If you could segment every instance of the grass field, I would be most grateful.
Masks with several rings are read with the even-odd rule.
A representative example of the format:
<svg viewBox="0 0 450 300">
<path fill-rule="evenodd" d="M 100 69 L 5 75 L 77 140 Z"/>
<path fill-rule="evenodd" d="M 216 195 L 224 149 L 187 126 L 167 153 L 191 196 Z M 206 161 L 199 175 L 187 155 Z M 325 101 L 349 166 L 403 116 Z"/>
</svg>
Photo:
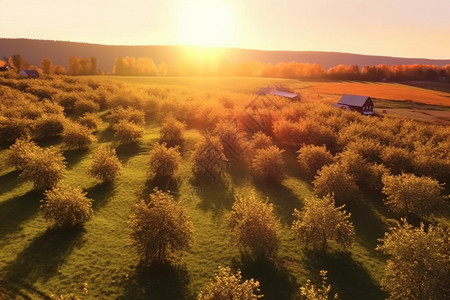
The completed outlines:
<svg viewBox="0 0 450 300">
<path fill-rule="evenodd" d="M 428 89 L 426 85 L 410 85 L 394 83 L 381 83 L 351 82 L 328 82 L 324 83 L 312 83 L 307 89 L 318 93 L 329 94 L 339 94 L 337 95 L 347 94 L 366 95 L 376 99 L 385 100 L 409 101 L 431 105 L 444 106 L 450 106 L 450 96 L 448 91 L 439 91 L 432 89 Z"/>
<path fill-rule="evenodd" d="M 64 151 L 68 170 L 67 180 L 72 185 L 81 187 L 94 202 L 94 217 L 83 226 L 68 230 L 52 229 L 39 212 L 39 202 L 44 196 L 33 191 L 30 183 L 21 182 L 18 178 L 19 172 L 5 166 L 6 149 L 0 149 L 0 299 L 47 299 L 53 294 L 75 293 L 85 299 L 193 299 L 212 277 L 219 266 L 229 266 L 241 269 L 244 277 L 259 279 L 265 299 L 294 299 L 299 297 L 299 288 L 309 277 L 317 283 L 319 270 L 328 269 L 329 280 L 342 299 L 384 299 L 386 295 L 379 286 L 384 272 L 385 258 L 375 250 L 377 239 L 381 238 L 393 221 L 377 196 L 362 196 L 358 204 L 348 206 L 356 231 L 355 245 L 349 253 L 338 252 L 332 244 L 329 254 L 321 254 L 305 249 L 296 243 L 290 233 L 293 209 L 302 207 L 304 199 L 312 194 L 312 185 L 299 174 L 294 152 L 286 152 L 287 176 L 280 184 L 268 184 L 256 180 L 245 172 L 239 164 L 231 164 L 222 181 L 217 183 L 207 179 L 193 180 L 191 154 L 202 133 L 196 129 L 187 129 L 182 149 L 183 165 L 174 188 L 176 198 L 184 203 L 194 225 L 195 242 L 191 250 L 174 256 L 171 264 L 148 268 L 142 265 L 132 247 L 127 222 L 137 200 L 146 198 L 156 183 L 149 179 L 147 168 L 150 150 L 159 139 L 159 123 L 153 120 L 147 123 L 143 139 L 137 144 L 119 145 L 114 140 L 113 133 L 105 119 L 96 135 L 99 141 L 85 150 Z M 275 261 L 255 260 L 243 254 L 228 244 L 229 232 L 226 219 L 236 193 L 255 193 L 264 197 L 269 196 L 282 223 L 281 247 Z M 177 78 L 105 77 L 109 79 L 149 86 L 201 89 L 207 92 L 220 91 L 246 93 L 268 85 L 282 85 L 301 91 L 310 84 L 293 80 L 249 78 Z M 124 167 L 120 176 L 111 184 L 103 184 L 85 175 L 91 160 L 91 155 L 99 146 L 113 145 Z M 60 140 L 40 144 L 61 146 Z M 89 291 L 83 295 L 84 283 Z"/>
</svg>

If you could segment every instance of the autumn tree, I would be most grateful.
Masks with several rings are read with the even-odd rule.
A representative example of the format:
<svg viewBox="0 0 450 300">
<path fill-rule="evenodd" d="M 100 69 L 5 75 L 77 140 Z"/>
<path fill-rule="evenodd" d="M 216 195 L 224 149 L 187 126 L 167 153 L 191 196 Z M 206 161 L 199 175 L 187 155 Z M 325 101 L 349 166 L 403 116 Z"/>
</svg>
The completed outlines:
<svg viewBox="0 0 450 300">
<path fill-rule="evenodd" d="M 64 75 L 68 72 L 66 70 L 63 66 L 59 65 L 55 65 L 53 69 L 53 73 L 56 75 Z"/>
<path fill-rule="evenodd" d="M 231 236 L 230 243 L 234 245 L 250 251 L 255 257 L 271 257 L 275 256 L 280 244 L 280 230 L 281 226 L 280 222 L 276 217 L 273 210 L 273 204 L 258 199 L 253 195 L 247 196 L 237 196 L 232 208 L 229 218 L 229 226 L 231 229 Z"/>
<path fill-rule="evenodd" d="M 150 168 L 150 172 L 155 176 L 159 177 L 168 178 L 173 177 L 179 168 L 181 163 L 181 156 L 178 146 L 174 147 L 167 147 L 166 143 L 160 144 L 156 143 L 154 147 L 150 152 L 150 163 L 149 161 Z"/>
<path fill-rule="evenodd" d="M 169 117 L 165 118 L 161 125 L 160 130 L 160 141 L 166 142 L 170 145 L 180 144 L 183 141 L 184 137 L 184 132 L 186 125 L 185 123 L 179 121 L 170 115 Z"/>
<path fill-rule="evenodd" d="M 435 210 L 442 203 L 444 198 L 441 194 L 443 187 L 438 181 L 432 178 L 424 176 L 420 177 L 410 174 L 403 173 L 399 175 L 385 175 L 382 179 L 384 186 L 382 191 L 387 197 L 384 202 L 391 211 L 403 216 L 408 216 L 412 213 L 418 216 L 424 216 L 429 214 Z"/>
<path fill-rule="evenodd" d="M 81 69 L 80 58 L 79 58 L 75 56 L 70 56 L 69 59 L 68 65 L 68 69 L 67 73 L 70 75 L 78 75 L 81 73 Z"/>
<path fill-rule="evenodd" d="M 305 200 L 305 207 L 300 211 L 295 208 L 293 215 L 296 219 L 292 224 L 291 228 L 294 235 L 300 242 L 311 245 L 315 249 L 321 249 L 322 253 L 326 251 L 328 240 L 333 240 L 338 244 L 344 248 L 348 248 L 352 245 L 354 237 L 354 227 L 350 219 L 351 213 L 347 214 L 343 205 L 336 208 L 333 196 L 327 195 L 322 198 L 314 196 Z"/>
<path fill-rule="evenodd" d="M 316 286 L 312 284 L 310 279 L 307 280 L 306 284 L 300 287 L 300 296 L 302 300 L 339 300 L 338 293 L 331 294 L 331 285 L 327 283 L 327 271 L 323 270 L 320 270 L 319 274 L 322 280 L 321 282 L 321 286 Z"/>
<path fill-rule="evenodd" d="M 9 147 L 9 151 L 7 153 L 7 165 L 15 168 L 18 170 L 23 170 L 29 160 L 30 160 L 34 157 L 35 153 L 39 153 L 42 149 L 28 137 L 26 138 L 20 138 L 16 140 L 14 144 Z"/>
<path fill-rule="evenodd" d="M 19 177 L 27 181 L 33 182 L 33 185 L 36 190 L 43 190 L 53 188 L 64 176 L 66 172 L 65 159 L 59 150 L 53 147 L 41 149 L 39 151 L 33 152 L 27 160 L 23 167 L 23 170 Z"/>
<path fill-rule="evenodd" d="M 142 200 L 136 206 L 134 213 L 131 217 L 129 224 L 132 230 L 131 236 L 136 249 L 146 263 L 161 263 L 167 260 L 171 252 L 189 248 L 193 240 L 193 226 L 187 215 L 186 211 L 180 203 L 176 203 L 172 196 L 168 193 L 165 193 L 155 188 L 148 203 Z"/>
<path fill-rule="evenodd" d="M 204 290 L 202 290 L 198 296 L 198 300 L 254 300 L 264 297 L 260 292 L 259 287 L 260 285 L 258 281 L 251 279 L 243 281 L 240 269 L 234 274 L 229 267 L 220 267 L 214 278 L 214 280 L 207 284 Z"/>
<path fill-rule="evenodd" d="M 115 148 L 107 147 L 103 147 L 94 152 L 92 163 L 86 173 L 91 176 L 105 182 L 110 182 L 114 180 L 120 172 L 122 168 L 122 165 L 116 154 Z"/>
<path fill-rule="evenodd" d="M 23 58 L 20 54 L 15 54 L 17 55 L 12 55 L 9 60 L 9 64 L 13 66 L 16 70 L 18 72 L 19 72 L 24 69 L 29 65 Z"/>
<path fill-rule="evenodd" d="M 53 66 L 52 62 L 50 58 L 44 58 L 42 59 L 41 60 L 41 67 L 44 74 L 52 74 L 53 72 Z"/>
<path fill-rule="evenodd" d="M 121 106 L 118 106 L 111 110 L 111 111 L 107 118 L 110 122 L 111 126 L 113 126 L 119 122 L 119 121 L 123 120 L 134 123 L 135 124 L 141 126 L 145 125 L 145 114 L 144 112 L 139 110 L 132 107 L 129 107 L 125 108 Z"/>
<path fill-rule="evenodd" d="M 88 128 L 93 131 L 97 131 L 98 127 L 100 126 L 102 122 L 98 114 L 94 113 L 86 113 L 76 119 L 76 122 Z"/>
<path fill-rule="evenodd" d="M 325 146 L 303 145 L 298 152 L 297 150 L 298 155 L 297 158 L 300 165 L 306 172 L 309 176 L 313 177 L 324 165 L 328 165 L 333 163 L 334 159 L 331 153 L 327 150 Z"/>
<path fill-rule="evenodd" d="M 359 190 L 357 185 L 356 185 L 354 177 L 341 168 L 343 167 L 336 163 L 331 164 L 323 166 L 317 173 L 314 179 L 313 184 L 315 193 L 319 196 L 325 196 L 328 194 L 333 194 L 336 201 L 341 204 L 353 199 L 359 194 Z"/>
<path fill-rule="evenodd" d="M 284 175 L 284 171 L 283 169 L 285 164 L 282 155 L 284 151 L 274 145 L 266 148 L 256 150 L 251 166 L 254 173 L 258 176 L 265 179 L 279 181 L 283 179 Z"/>
<path fill-rule="evenodd" d="M 386 272 L 381 284 L 384 290 L 390 293 L 389 299 L 448 299 L 449 291 L 448 280 L 450 272 L 449 256 L 450 257 L 449 229 L 444 229 L 438 226 L 429 225 L 427 231 L 423 223 L 417 228 L 407 223 L 406 219 L 402 219 L 400 223 L 395 227 L 390 228 L 390 232 L 385 233 L 384 238 L 380 239 L 380 243 L 377 247 L 378 250 L 389 256 L 386 267 Z"/>
<path fill-rule="evenodd" d="M 91 129 L 85 126 L 75 122 L 67 122 L 65 126 L 64 125 L 64 130 L 62 135 L 64 143 L 68 149 L 77 149 L 86 147 L 94 142 L 98 141 L 93 134 Z"/>
<path fill-rule="evenodd" d="M 85 222 L 93 215 L 92 203 L 92 199 L 86 197 L 86 193 L 82 192 L 79 188 L 74 187 L 62 182 L 60 182 L 50 190 L 44 192 L 45 197 L 41 202 L 40 208 L 44 216 L 44 218 L 54 222 L 54 227 L 71 227 Z"/>
<path fill-rule="evenodd" d="M 119 143 L 125 144 L 132 143 L 137 141 L 143 136 L 144 132 L 144 128 L 140 126 L 135 124 L 135 123 L 124 120 L 120 120 L 117 124 L 113 125 L 113 129 L 115 132 L 115 137 L 121 142 Z"/>
<path fill-rule="evenodd" d="M 226 167 L 228 160 L 225 156 L 223 146 L 217 136 L 205 135 L 201 141 L 196 144 L 192 157 L 194 164 L 194 169 L 197 173 L 208 174 L 213 177 L 220 174 Z"/>
<path fill-rule="evenodd" d="M 33 125 L 32 131 L 35 137 L 39 139 L 50 138 L 56 137 L 61 135 L 64 129 L 64 126 L 67 120 L 63 114 L 45 114 L 36 119 Z"/>
</svg>

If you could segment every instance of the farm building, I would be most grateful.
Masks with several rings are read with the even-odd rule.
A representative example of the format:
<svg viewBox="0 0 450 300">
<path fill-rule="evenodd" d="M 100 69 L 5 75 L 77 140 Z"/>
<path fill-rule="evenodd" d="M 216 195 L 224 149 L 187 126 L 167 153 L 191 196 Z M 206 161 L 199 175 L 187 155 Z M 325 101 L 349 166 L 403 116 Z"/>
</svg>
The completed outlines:
<svg viewBox="0 0 450 300">
<path fill-rule="evenodd" d="M 20 71 L 18 75 L 21 77 L 38 78 L 39 76 L 39 75 L 38 71 L 34 70 L 23 70 L 21 71 Z"/>
<path fill-rule="evenodd" d="M 374 114 L 373 109 L 373 103 L 371 98 L 367 96 L 352 95 L 346 94 L 341 97 L 341 98 L 338 103 L 333 106 L 344 109 L 353 111 L 357 111 L 364 115 L 372 115 Z"/>
<path fill-rule="evenodd" d="M 300 95 L 293 93 L 282 87 L 265 87 L 267 88 L 262 88 L 257 91 L 258 96 L 259 95 L 273 95 L 282 97 L 287 98 L 294 101 L 299 101 L 300 99 Z"/>
<path fill-rule="evenodd" d="M 9 70 L 9 67 L 7 66 L 0 66 L 0 72 L 5 72 Z"/>
</svg>

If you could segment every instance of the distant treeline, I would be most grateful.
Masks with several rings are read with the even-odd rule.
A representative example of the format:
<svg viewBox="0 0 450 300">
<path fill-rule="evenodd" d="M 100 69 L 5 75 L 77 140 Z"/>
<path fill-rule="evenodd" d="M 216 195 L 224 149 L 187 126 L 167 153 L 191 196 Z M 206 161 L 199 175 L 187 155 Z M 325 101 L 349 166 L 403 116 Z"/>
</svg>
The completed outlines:
<svg viewBox="0 0 450 300">
<path fill-rule="evenodd" d="M 318 79 L 351 80 L 380 81 L 384 80 L 395 81 L 423 80 L 430 81 L 448 81 L 450 77 L 450 65 L 441 66 L 420 64 L 406 65 L 391 65 L 382 64 L 375 66 L 366 66 L 348 65 L 340 64 L 327 70 L 319 64 L 315 64 L 294 62 L 274 64 L 251 61 L 236 63 L 232 63 L 222 58 L 199 58 L 168 63 L 163 62 L 158 65 L 149 57 L 115 57 L 112 74 L 122 76 L 242 76 L 288 78 L 293 79 Z M 42 58 L 40 67 L 30 65 L 19 55 L 15 55 L 3 62 L 18 72 L 23 69 L 35 69 L 45 74 L 88 75 L 100 74 L 97 68 L 97 61 L 95 57 L 82 57 L 70 56 L 67 70 L 59 65 L 54 66 L 49 58 Z"/>
</svg>

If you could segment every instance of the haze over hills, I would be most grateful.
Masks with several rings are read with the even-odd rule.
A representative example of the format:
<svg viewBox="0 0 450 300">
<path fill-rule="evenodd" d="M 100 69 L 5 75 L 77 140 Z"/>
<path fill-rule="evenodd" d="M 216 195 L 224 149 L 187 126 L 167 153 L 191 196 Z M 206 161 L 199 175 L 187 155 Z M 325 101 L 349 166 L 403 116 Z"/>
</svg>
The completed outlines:
<svg viewBox="0 0 450 300">
<path fill-rule="evenodd" d="M 115 57 L 143 57 L 147 56 L 153 59 L 156 64 L 164 62 L 169 63 L 184 59 L 186 55 L 185 46 L 121 46 L 92 44 L 73 42 L 42 40 L 20 39 L 10 39 L 0 38 L 0 58 L 9 57 L 19 53 L 25 60 L 34 65 L 40 66 L 41 58 L 50 58 L 55 66 L 59 64 L 67 68 L 69 56 L 86 57 L 96 57 L 98 70 L 108 73 L 112 72 Z M 365 66 L 383 64 L 391 65 L 400 64 L 430 64 L 443 66 L 450 63 L 450 59 L 403 58 L 397 57 L 377 56 L 331 52 L 307 51 L 267 51 L 246 49 L 226 48 L 223 52 L 229 62 L 255 61 L 276 64 L 280 62 L 293 62 L 318 63 L 327 69 L 339 64 Z"/>
</svg>

